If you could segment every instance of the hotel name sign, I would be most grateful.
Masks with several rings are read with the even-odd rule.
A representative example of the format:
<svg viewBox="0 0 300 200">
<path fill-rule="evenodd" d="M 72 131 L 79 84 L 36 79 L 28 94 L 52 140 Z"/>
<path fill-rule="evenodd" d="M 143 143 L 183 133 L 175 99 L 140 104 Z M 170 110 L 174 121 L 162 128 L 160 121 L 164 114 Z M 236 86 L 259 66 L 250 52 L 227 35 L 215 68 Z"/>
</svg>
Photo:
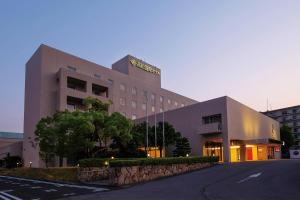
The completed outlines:
<svg viewBox="0 0 300 200">
<path fill-rule="evenodd" d="M 157 68 L 143 63 L 138 60 L 134 59 L 130 59 L 130 63 L 134 66 L 148 72 L 155 74 L 160 75 L 160 69 Z"/>
</svg>

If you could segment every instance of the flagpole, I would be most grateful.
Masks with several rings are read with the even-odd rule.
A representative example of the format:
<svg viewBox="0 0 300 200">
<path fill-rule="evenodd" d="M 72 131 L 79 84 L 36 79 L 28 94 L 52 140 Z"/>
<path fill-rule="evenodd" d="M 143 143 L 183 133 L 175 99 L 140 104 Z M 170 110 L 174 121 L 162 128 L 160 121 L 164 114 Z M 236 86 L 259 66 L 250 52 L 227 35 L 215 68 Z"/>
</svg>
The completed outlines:
<svg viewBox="0 0 300 200">
<path fill-rule="evenodd" d="M 157 149 L 157 138 L 156 125 L 157 127 L 156 122 L 157 124 L 156 117 L 156 109 L 155 111 L 155 158 L 158 156 L 156 155 Z"/>
<path fill-rule="evenodd" d="M 165 123 L 164 119 L 165 121 L 164 117 L 164 113 L 165 111 L 163 107 L 163 114 L 162 112 L 163 121 L 162 119 L 163 123 L 163 132 L 162 130 L 163 136 L 163 157 L 165 157 Z"/>
<path fill-rule="evenodd" d="M 148 117 L 148 96 L 146 92 L 146 145 L 147 151 L 146 149 L 147 153 L 147 156 L 148 158 L 149 146 L 148 131 L 148 122 L 149 124 Z"/>
</svg>

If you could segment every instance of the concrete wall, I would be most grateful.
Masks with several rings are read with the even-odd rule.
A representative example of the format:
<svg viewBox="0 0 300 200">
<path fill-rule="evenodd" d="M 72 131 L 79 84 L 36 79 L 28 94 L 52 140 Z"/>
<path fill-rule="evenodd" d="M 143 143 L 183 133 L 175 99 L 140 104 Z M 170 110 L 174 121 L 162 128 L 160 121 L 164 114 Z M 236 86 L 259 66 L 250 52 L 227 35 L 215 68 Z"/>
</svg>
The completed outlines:
<svg viewBox="0 0 300 200">
<path fill-rule="evenodd" d="M 209 140 L 212 141 L 217 140 L 223 143 L 224 157 L 224 161 L 226 162 L 230 161 L 230 144 L 231 140 L 257 140 L 264 139 L 265 143 L 270 139 L 280 140 L 279 131 L 279 123 L 272 119 L 236 101 L 229 97 L 225 96 L 207 101 L 198 103 L 192 105 L 166 112 L 165 115 L 165 121 L 173 125 L 176 130 L 180 132 L 183 136 L 188 138 L 192 149 L 192 155 L 196 155 L 201 156 L 203 152 L 202 152 L 204 143 Z M 221 114 L 222 116 L 221 131 L 216 131 L 217 124 L 203 124 L 202 117 L 207 116 L 214 115 L 217 114 Z M 154 125 L 155 117 L 152 115 L 148 117 L 150 125 Z M 157 122 L 162 121 L 162 114 L 157 114 L 156 117 Z M 137 124 L 147 120 L 145 118 L 137 119 Z M 241 152 L 241 156 L 245 156 L 245 152 Z M 244 161 L 244 157 L 240 159 Z"/>
<path fill-rule="evenodd" d="M 227 121 L 226 114 L 226 98 L 222 97 L 219 98 L 203 102 L 181 108 L 169 111 L 164 114 L 165 121 L 173 125 L 176 130 L 180 132 L 183 136 L 188 138 L 192 149 L 190 154 L 193 155 L 202 156 L 202 146 L 204 142 L 204 136 L 198 132 L 198 131 L 202 125 L 202 117 L 215 114 L 222 114 L 222 121 L 225 122 Z M 156 117 L 157 123 L 163 120 L 162 113 L 158 113 Z M 152 125 L 154 124 L 155 118 L 152 114 L 149 118 L 149 124 Z M 227 127 L 226 123 L 222 123 L 222 130 L 226 133 L 227 131 Z M 142 118 L 137 120 L 138 124 L 139 123 L 146 121 L 146 118 Z M 227 134 L 223 134 L 225 138 Z"/>
<path fill-rule="evenodd" d="M 228 130 L 229 136 L 233 141 L 234 139 L 241 140 L 247 140 L 262 139 L 269 138 L 277 140 L 280 140 L 280 132 L 279 123 L 275 120 L 260 113 L 227 96 L 227 103 L 228 125 Z"/>
</svg>

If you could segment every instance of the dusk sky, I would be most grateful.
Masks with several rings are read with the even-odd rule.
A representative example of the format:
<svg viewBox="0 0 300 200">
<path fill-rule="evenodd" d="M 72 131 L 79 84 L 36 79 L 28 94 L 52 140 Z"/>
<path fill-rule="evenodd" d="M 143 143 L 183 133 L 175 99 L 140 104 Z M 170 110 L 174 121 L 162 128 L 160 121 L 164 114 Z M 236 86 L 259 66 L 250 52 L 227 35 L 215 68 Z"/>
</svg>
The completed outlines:
<svg viewBox="0 0 300 200">
<path fill-rule="evenodd" d="M 170 0 L 158 1 L 126 0 L 112 1 L 79 1 L 73 0 L 27 1 L 0 0 L 0 83 L 1 100 L 0 131 L 10 131 L 23 132 L 25 64 L 41 43 L 48 45 L 110 68 L 112 63 L 128 54 L 138 57 L 149 63 L 159 67 L 162 71 L 162 86 L 185 96 L 201 101 L 227 95 L 259 111 L 265 111 L 267 107 L 267 97 L 273 109 L 300 104 L 300 1 L 255 0 L 243 1 L 178 1 Z"/>
</svg>

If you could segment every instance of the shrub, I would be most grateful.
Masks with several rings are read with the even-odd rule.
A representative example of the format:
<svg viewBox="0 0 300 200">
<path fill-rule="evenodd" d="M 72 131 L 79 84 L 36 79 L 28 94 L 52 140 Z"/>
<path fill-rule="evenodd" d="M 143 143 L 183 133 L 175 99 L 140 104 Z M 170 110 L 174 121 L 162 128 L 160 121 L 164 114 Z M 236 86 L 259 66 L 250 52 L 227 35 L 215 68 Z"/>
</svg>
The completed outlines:
<svg viewBox="0 0 300 200">
<path fill-rule="evenodd" d="M 76 182 L 78 181 L 77 174 L 77 168 L 75 167 L 68 167 L 66 168 L 24 168 L 4 169 L 0 169 L 0 175 L 11 176 L 26 178 L 33 179 L 43 180 L 58 181 L 56 180 L 63 181 Z"/>
<path fill-rule="evenodd" d="M 4 164 L 6 168 L 12 168 L 21 167 L 22 160 L 21 157 L 17 156 L 8 156 L 4 158 Z"/>
<path fill-rule="evenodd" d="M 186 164 L 201 163 L 205 163 L 210 162 L 208 163 L 218 162 L 218 157 L 171 157 L 169 158 L 146 158 L 131 160 L 127 160 L 119 159 L 110 161 L 109 164 L 112 167 L 133 166 L 140 165 L 162 165 L 181 164 Z"/>
<path fill-rule="evenodd" d="M 178 164 L 182 164 L 187 163 L 185 164 L 202 163 L 211 163 L 218 162 L 218 157 L 171 157 L 167 158 L 130 158 L 126 159 L 122 158 L 114 159 L 106 159 L 100 158 L 94 159 L 96 158 L 80 160 L 79 163 L 80 167 L 102 167 L 106 165 L 107 164 L 112 167 L 132 166 L 143 165 L 165 165 Z"/>
</svg>

